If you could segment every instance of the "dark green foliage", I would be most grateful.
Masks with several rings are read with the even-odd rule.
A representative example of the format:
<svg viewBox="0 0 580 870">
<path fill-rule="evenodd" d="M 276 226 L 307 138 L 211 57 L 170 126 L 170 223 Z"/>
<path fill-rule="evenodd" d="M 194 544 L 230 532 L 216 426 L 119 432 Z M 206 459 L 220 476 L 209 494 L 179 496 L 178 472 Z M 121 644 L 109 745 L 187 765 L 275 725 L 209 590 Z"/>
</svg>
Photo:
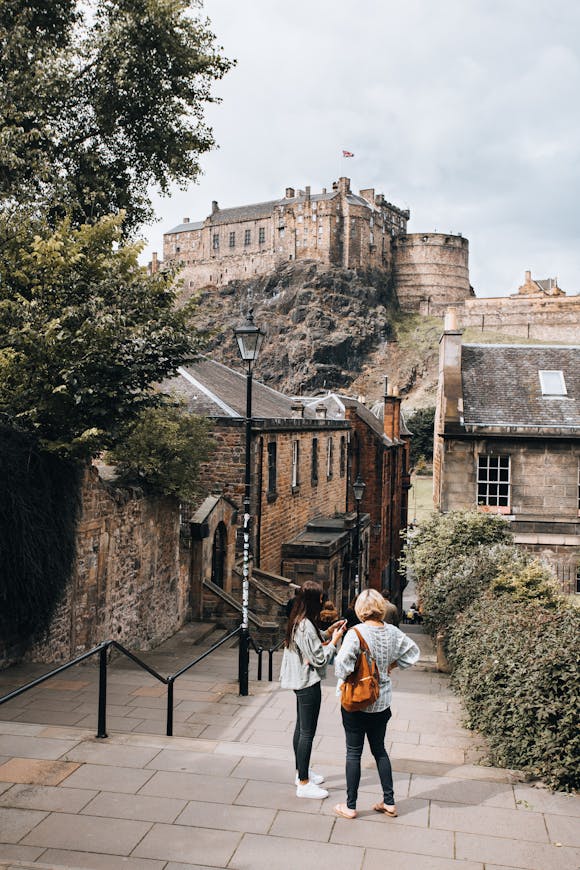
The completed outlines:
<svg viewBox="0 0 580 870">
<path fill-rule="evenodd" d="M 453 669 L 453 681 L 462 696 L 471 726 L 484 733 L 490 748 L 492 763 L 524 770 L 541 777 L 552 787 L 570 790 L 580 788 L 580 673 L 580 609 L 561 599 L 557 606 L 548 609 L 536 601 L 524 602 L 506 594 L 496 597 L 490 592 L 477 599 L 460 618 L 450 634 L 448 647 Z"/>
<path fill-rule="evenodd" d="M 14 241 L 7 244 L 0 262 L 0 411 L 10 425 L 35 435 L 43 447 L 70 456 L 88 458 L 113 445 L 143 408 L 160 403 L 159 395 L 150 386 L 170 375 L 199 348 L 200 338 L 192 323 L 193 304 L 176 310 L 171 273 L 149 275 L 137 263 L 138 246 L 120 245 L 122 217 L 109 217 L 73 230 L 67 220 L 54 229 L 34 232 L 34 226 L 21 225 Z"/>
<path fill-rule="evenodd" d="M 422 584 L 434 583 L 439 572 L 448 568 L 453 569 L 459 557 L 470 553 L 477 547 L 512 542 L 512 536 L 508 522 L 499 516 L 484 514 L 473 510 L 451 512 L 447 514 L 434 513 L 429 519 L 422 523 L 418 532 L 409 536 L 405 554 L 405 562 L 412 570 L 419 585 L 420 594 L 423 594 Z"/>
<path fill-rule="evenodd" d="M 420 457 L 424 457 L 425 461 L 429 463 L 433 462 L 433 449 L 435 406 L 419 409 L 406 418 L 405 422 L 407 427 L 412 434 L 410 451 L 411 459 L 411 466 L 415 467 Z"/>
<path fill-rule="evenodd" d="M 5 641 L 38 638 L 48 626 L 72 572 L 75 553 L 75 534 L 82 467 L 39 451 L 31 438 L 2 427 L 0 431 L 0 638 Z"/>
<path fill-rule="evenodd" d="M 150 192 L 155 185 L 165 193 L 171 181 L 184 184 L 199 175 L 199 156 L 214 146 L 213 134 L 203 121 L 205 105 L 214 101 L 210 88 L 232 65 L 218 53 L 209 25 L 194 14 L 198 3 L 181 0 L 3 0 L 0 7 L 0 195 L 6 202 L 31 204 L 57 220 L 67 213 L 77 225 L 125 209 L 127 231 L 151 217 Z"/>
<path fill-rule="evenodd" d="M 199 464 L 208 459 L 213 447 L 208 420 L 191 415 L 179 407 L 164 406 L 157 408 L 148 408 L 141 412 L 137 421 L 107 458 L 117 464 L 121 482 L 137 483 L 157 493 L 176 496 L 182 501 L 193 501 L 199 493 Z"/>
</svg>

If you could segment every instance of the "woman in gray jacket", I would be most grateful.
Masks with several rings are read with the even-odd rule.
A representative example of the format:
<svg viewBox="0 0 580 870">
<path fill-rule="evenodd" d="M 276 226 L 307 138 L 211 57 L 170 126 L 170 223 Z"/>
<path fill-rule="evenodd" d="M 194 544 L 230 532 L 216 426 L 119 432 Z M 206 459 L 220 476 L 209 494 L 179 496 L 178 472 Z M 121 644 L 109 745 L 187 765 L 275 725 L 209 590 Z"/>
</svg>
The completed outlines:
<svg viewBox="0 0 580 870">
<path fill-rule="evenodd" d="M 323 588 L 313 581 L 306 581 L 302 586 L 288 620 L 280 678 L 282 688 L 294 689 L 297 701 L 297 717 L 293 740 L 297 774 L 295 780 L 297 797 L 321 799 L 328 797 L 328 791 L 319 787 L 325 778 L 309 769 L 309 765 L 321 702 L 321 680 L 326 676 L 326 665 L 334 659 L 338 643 L 344 631 L 346 621 L 338 621 L 322 633 L 317 627 L 323 599 Z"/>
</svg>

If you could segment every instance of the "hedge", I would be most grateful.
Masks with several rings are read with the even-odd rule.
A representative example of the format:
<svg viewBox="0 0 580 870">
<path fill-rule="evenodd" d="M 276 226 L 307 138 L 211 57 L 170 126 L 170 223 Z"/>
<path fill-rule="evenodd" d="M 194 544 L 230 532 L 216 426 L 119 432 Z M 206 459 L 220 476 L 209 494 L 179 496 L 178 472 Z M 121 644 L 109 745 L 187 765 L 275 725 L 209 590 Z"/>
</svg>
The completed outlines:
<svg viewBox="0 0 580 870">
<path fill-rule="evenodd" d="M 452 680 L 462 697 L 468 717 L 468 726 L 485 734 L 490 750 L 490 761 L 496 765 L 517 768 L 544 779 L 549 786 L 565 790 L 580 788 L 580 669 L 580 609 L 562 599 L 551 607 L 533 600 L 525 603 L 507 594 L 495 595 L 491 590 L 478 598 L 457 621 L 448 638 L 448 652 L 453 669 Z"/>
</svg>

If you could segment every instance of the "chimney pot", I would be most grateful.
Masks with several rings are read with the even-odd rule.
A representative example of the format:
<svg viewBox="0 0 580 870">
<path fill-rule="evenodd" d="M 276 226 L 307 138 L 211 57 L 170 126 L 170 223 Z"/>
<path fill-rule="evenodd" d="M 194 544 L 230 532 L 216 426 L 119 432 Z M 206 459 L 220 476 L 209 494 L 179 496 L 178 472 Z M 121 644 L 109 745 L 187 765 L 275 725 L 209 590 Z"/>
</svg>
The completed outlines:
<svg viewBox="0 0 580 870">
<path fill-rule="evenodd" d="M 294 198 L 295 194 L 295 190 L 291 187 L 287 187 L 285 193 L 285 198 Z"/>
<path fill-rule="evenodd" d="M 301 403 L 292 403 L 291 408 L 292 414 L 294 418 L 304 418 L 304 405 Z"/>
<path fill-rule="evenodd" d="M 531 282 L 531 270 L 526 270 L 525 273 L 525 282 L 527 283 Z"/>
<path fill-rule="evenodd" d="M 188 224 L 190 222 L 190 218 L 188 217 L 184 217 L 183 219 L 183 223 L 186 224 Z"/>
<path fill-rule="evenodd" d="M 212 200 L 212 214 L 218 211 L 219 209 L 218 202 L 214 200 L 213 202 Z"/>
</svg>

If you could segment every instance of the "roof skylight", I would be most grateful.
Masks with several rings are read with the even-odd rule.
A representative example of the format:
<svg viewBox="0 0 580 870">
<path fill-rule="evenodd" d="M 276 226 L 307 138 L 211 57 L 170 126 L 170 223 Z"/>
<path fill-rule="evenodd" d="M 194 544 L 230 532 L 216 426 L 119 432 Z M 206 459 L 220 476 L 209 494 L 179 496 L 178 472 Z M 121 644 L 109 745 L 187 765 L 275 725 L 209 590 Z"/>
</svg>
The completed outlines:
<svg viewBox="0 0 580 870">
<path fill-rule="evenodd" d="M 566 396 L 567 392 L 563 372 L 560 370 L 539 370 L 540 383 L 543 396 L 551 397 Z"/>
</svg>

